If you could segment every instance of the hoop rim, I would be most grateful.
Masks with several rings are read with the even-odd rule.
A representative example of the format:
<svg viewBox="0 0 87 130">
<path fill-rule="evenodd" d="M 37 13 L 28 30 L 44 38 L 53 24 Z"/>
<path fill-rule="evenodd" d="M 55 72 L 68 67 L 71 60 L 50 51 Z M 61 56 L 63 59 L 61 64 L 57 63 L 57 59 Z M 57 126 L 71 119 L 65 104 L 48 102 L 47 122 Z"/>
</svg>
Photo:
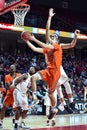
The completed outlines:
<svg viewBox="0 0 87 130">
<path fill-rule="evenodd" d="M 21 3 L 20 5 L 10 10 L 13 10 L 11 11 L 19 10 L 23 10 L 25 8 L 21 8 L 21 9 L 17 7 L 21 6 L 28 7 L 30 11 L 30 5 L 29 4 Z"/>
</svg>

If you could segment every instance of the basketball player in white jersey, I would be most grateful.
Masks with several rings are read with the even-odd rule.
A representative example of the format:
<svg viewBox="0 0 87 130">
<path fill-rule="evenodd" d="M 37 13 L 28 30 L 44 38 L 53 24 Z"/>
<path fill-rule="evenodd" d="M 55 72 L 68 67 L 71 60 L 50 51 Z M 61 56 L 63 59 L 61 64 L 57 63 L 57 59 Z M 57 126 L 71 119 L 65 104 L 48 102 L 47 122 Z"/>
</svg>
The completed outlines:
<svg viewBox="0 0 87 130">
<path fill-rule="evenodd" d="M 12 85 L 9 87 L 12 88 L 14 87 L 15 89 L 13 93 L 14 101 L 13 107 L 15 111 L 15 117 L 14 130 L 18 130 L 18 121 L 20 117 L 20 113 L 22 109 L 22 121 L 20 127 L 20 128 L 27 129 L 29 130 L 29 126 L 26 126 L 25 123 L 26 114 L 29 108 L 28 107 L 28 100 L 26 92 L 27 92 L 31 85 L 31 77 L 29 73 L 25 73 L 27 74 L 23 74 L 19 77 L 14 79 Z"/>
<path fill-rule="evenodd" d="M 69 81 L 69 79 L 63 68 L 63 66 L 61 66 L 60 70 L 61 74 L 59 80 L 58 79 L 58 84 L 57 91 L 58 89 L 58 94 L 61 104 L 64 108 L 69 114 L 73 113 L 73 111 L 75 108 L 73 101 L 73 99 L 71 87 Z M 65 101 L 64 98 L 62 91 L 61 85 L 63 85 L 65 87 L 66 93 L 67 93 L 70 104 L 70 107 L 67 106 Z M 59 108 L 61 109 L 60 105 Z"/>
</svg>

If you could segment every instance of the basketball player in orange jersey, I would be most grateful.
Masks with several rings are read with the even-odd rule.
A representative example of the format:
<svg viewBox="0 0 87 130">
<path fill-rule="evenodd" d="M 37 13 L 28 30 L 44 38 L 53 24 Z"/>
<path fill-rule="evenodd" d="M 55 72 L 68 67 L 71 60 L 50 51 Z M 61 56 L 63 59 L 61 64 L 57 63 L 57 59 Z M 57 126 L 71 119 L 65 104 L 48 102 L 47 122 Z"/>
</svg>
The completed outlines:
<svg viewBox="0 0 87 130">
<path fill-rule="evenodd" d="M 65 86 L 66 90 L 67 93 L 69 98 L 73 98 L 71 88 L 69 84 L 69 79 L 65 72 L 63 68 L 63 66 L 61 66 L 60 69 L 61 74 L 60 78 L 58 82 L 58 86 L 61 86 L 63 84 Z M 46 26 L 46 43 L 50 42 L 51 39 L 55 36 L 56 36 L 56 34 L 55 32 L 52 36 L 51 34 L 51 38 L 49 33 L 51 22 L 51 20 L 55 13 L 53 12 L 53 8 L 52 8 L 50 9 L 49 10 L 49 15 L 48 20 Z M 77 39 L 77 35 L 81 32 L 79 30 L 75 30 L 74 34 L 74 38 L 72 42 L 67 44 L 61 43 L 60 44 L 60 45 L 62 49 L 67 49 L 72 48 L 76 45 Z M 60 96 L 59 96 L 61 100 L 62 103 L 63 99 L 60 97 L 61 95 L 60 92 L 60 90 L 58 90 L 59 91 L 58 94 L 59 92 L 58 96 L 59 94 Z M 72 101 L 70 102 L 73 102 L 73 99 L 71 99 Z M 72 106 L 71 103 L 70 106 Z"/>
<path fill-rule="evenodd" d="M 71 102 L 70 107 L 73 103 L 73 98 L 71 88 L 70 86 L 68 77 L 65 72 L 61 64 L 60 70 L 60 74 L 61 72 L 60 77 L 58 81 L 58 89 L 57 87 L 58 91 L 58 95 L 60 99 L 60 101 L 63 105 L 65 110 L 69 111 L 67 112 L 69 113 L 73 113 L 72 109 L 68 108 L 68 106 L 66 104 L 65 100 L 64 100 L 61 88 L 62 83 L 65 87 L 66 89 L 66 91 Z M 53 41 L 51 40 L 55 38 L 53 37 L 57 37 L 59 36 L 55 33 L 52 35 L 50 35 L 49 31 L 50 33 L 51 18 L 52 20 L 52 18 L 55 14 L 53 8 L 49 9 L 49 14 L 46 26 L 46 42 L 47 44 Z M 62 49 L 66 49 L 74 47 L 77 41 L 77 35 L 81 32 L 79 30 L 75 30 L 74 34 L 74 38 L 71 43 L 66 44 L 62 43 L 60 43 L 60 45 Z M 46 55 L 45 54 L 46 61 L 47 63 L 47 59 L 48 60 Z"/>
<path fill-rule="evenodd" d="M 52 110 L 50 116 L 47 118 L 51 119 L 56 112 L 55 105 L 56 107 L 56 102 L 53 94 L 55 90 L 56 88 L 57 90 L 57 84 L 60 74 L 60 69 L 62 62 L 62 48 L 65 49 L 66 49 L 66 44 L 62 44 L 61 47 L 58 43 L 59 39 L 58 41 L 58 37 L 55 33 L 50 40 L 49 44 L 42 43 L 42 42 L 38 40 L 32 35 L 30 35 L 30 32 L 28 35 L 28 31 L 25 35 L 25 38 L 23 38 L 24 40 L 30 48 L 34 51 L 41 53 L 46 54 L 47 60 L 47 68 L 44 70 L 40 71 L 32 76 L 32 88 L 34 93 L 33 94 L 34 99 L 36 95 L 36 93 L 35 95 L 37 89 L 35 88 L 37 88 L 36 85 L 36 81 L 41 79 L 47 81 L 48 87 L 49 95 L 51 102 L 52 106 Z M 67 48 L 71 46 L 75 43 L 76 44 L 77 39 L 77 35 L 79 32 L 79 30 L 76 30 L 75 32 L 75 36 L 72 42 L 68 44 L 67 43 Z M 40 46 L 43 48 L 41 48 L 35 47 L 35 46 L 30 43 L 31 42 L 27 40 L 29 39 L 35 42 Z"/>
<path fill-rule="evenodd" d="M 71 48 L 75 45 L 77 40 L 77 36 L 80 32 L 79 30 L 75 30 L 75 31 L 74 35 L 75 34 L 74 38 L 71 43 L 68 43 L 67 45 L 63 43 L 60 45 L 62 46 L 58 45 L 59 41 L 58 36 L 57 34 L 53 34 L 53 35 L 49 37 L 48 35 L 45 36 L 49 38 L 49 42 L 46 44 L 41 42 L 34 37 L 27 33 L 26 33 L 24 38 L 23 36 L 23 38 L 29 47 L 33 50 L 37 52 L 42 53 L 46 55 L 47 63 L 47 69 L 45 70 L 43 70 L 39 72 L 43 80 L 47 81 L 48 85 L 48 88 L 49 92 L 51 95 L 50 97 L 52 105 L 52 108 L 54 108 L 55 104 L 56 105 L 54 100 L 53 93 L 54 92 L 56 88 L 56 84 L 59 78 L 60 74 L 60 69 L 62 62 L 62 49 L 66 49 Z M 32 79 L 33 83 L 32 81 L 32 86 L 34 93 L 36 90 L 36 85 L 35 81 L 40 79 L 38 73 L 34 74 L 36 75 L 33 75 Z M 37 48 L 31 44 L 28 40 L 28 39 L 33 41 L 37 43 L 38 45 L 42 47 L 43 48 Z M 52 16 L 54 16 L 55 13 L 51 12 L 53 13 L 51 17 L 50 15 L 49 18 L 48 18 L 49 20 L 47 21 L 51 21 Z M 48 118 L 52 118 L 53 113 L 55 113 L 54 111 L 55 109 L 52 109 L 52 113 L 50 117 Z M 60 48 L 61 52 L 58 51 Z M 59 53 L 61 53 L 61 57 L 60 55 Z M 50 48 L 48 49 L 45 48 Z M 58 66 L 57 64 L 58 62 Z M 59 72 L 59 76 L 58 74 Z M 58 55 L 55 55 L 56 54 Z"/>
<path fill-rule="evenodd" d="M 36 91 L 37 91 L 36 81 L 39 80 L 43 80 L 47 82 L 48 86 L 49 95 L 51 102 L 52 106 L 51 109 L 52 107 L 52 112 L 51 116 L 48 117 L 51 118 L 52 118 L 53 115 L 57 113 L 58 110 L 54 107 L 56 107 L 56 102 L 55 98 L 53 94 L 55 90 L 56 88 L 57 90 L 57 83 L 60 76 L 60 68 L 62 61 L 62 50 L 60 46 L 59 46 L 57 42 L 57 38 L 55 38 L 53 39 L 54 43 L 52 44 L 46 44 L 40 41 L 34 37 L 34 36 L 27 33 L 26 35 L 25 33 L 25 38 L 23 38 L 23 39 L 32 50 L 36 52 L 44 54 L 44 55 L 47 54 L 48 59 L 47 68 L 36 73 L 32 76 L 32 87 L 33 95 L 33 99 L 37 99 L 37 98 L 36 94 L 37 95 Z M 39 45 L 40 46 L 42 47 L 36 47 L 32 44 L 31 43 L 28 39 L 32 40 L 33 41 Z"/>
<path fill-rule="evenodd" d="M 11 107 L 9 106 L 13 106 L 13 101 L 14 103 L 13 97 L 13 93 L 14 89 L 11 89 L 9 88 L 12 83 L 13 79 L 21 75 L 19 74 L 21 73 L 16 73 L 16 69 L 15 65 L 12 64 L 10 67 L 10 73 L 5 76 L 5 84 L 7 89 L 7 93 L 5 97 L 3 102 L 3 106 L 1 110 L 0 121 L 0 128 L 2 128 L 3 118 L 4 120 L 6 108 Z"/>
</svg>

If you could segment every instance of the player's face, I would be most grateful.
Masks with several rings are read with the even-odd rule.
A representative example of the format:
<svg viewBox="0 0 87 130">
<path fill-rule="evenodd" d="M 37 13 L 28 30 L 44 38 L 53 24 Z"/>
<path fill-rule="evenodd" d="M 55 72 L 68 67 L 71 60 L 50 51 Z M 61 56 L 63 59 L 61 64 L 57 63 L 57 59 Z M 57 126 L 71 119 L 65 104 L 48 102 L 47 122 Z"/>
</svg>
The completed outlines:
<svg viewBox="0 0 87 130">
<path fill-rule="evenodd" d="M 58 41 L 58 37 L 57 34 L 54 33 L 53 35 L 50 35 L 50 38 L 53 43 L 58 43 L 59 39 Z"/>
<path fill-rule="evenodd" d="M 16 69 L 15 65 L 11 65 L 10 68 L 10 72 L 12 73 L 16 71 Z"/>
</svg>

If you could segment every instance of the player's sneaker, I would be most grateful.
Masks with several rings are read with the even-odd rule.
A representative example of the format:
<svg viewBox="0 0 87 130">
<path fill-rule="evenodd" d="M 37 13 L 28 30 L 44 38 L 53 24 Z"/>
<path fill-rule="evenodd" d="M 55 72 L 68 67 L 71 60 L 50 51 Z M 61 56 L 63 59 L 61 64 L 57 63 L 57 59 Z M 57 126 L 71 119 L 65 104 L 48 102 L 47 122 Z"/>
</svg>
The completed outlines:
<svg viewBox="0 0 87 130">
<path fill-rule="evenodd" d="M 15 123 L 13 129 L 14 130 L 18 130 L 18 125 L 19 124 Z"/>
<path fill-rule="evenodd" d="M 75 105 L 72 101 L 72 104 L 71 102 L 69 106 L 72 107 L 70 108 L 74 110 L 75 109 Z"/>
<path fill-rule="evenodd" d="M 19 129 L 14 127 L 13 130 L 17 130 Z"/>
<path fill-rule="evenodd" d="M 49 115 L 48 118 L 49 119 L 51 119 L 57 114 L 58 110 L 59 109 L 55 108 L 51 110 Z"/>
<path fill-rule="evenodd" d="M 46 124 L 46 126 L 50 126 L 51 124 L 49 119 L 47 119 Z"/>
<path fill-rule="evenodd" d="M 12 121 L 12 125 L 14 128 L 15 123 L 15 119 L 13 117 Z"/>
<path fill-rule="evenodd" d="M 0 123 L 0 130 L 3 128 L 2 123 Z"/>
<path fill-rule="evenodd" d="M 21 122 L 20 126 L 18 127 L 24 129 L 28 129 L 29 130 L 31 128 L 28 126 L 26 126 L 24 122 Z"/>
<path fill-rule="evenodd" d="M 3 123 L 1 120 L 0 122 L 0 130 L 4 127 L 2 125 Z"/>
<path fill-rule="evenodd" d="M 70 103 L 69 107 L 70 105 L 70 107 L 73 111 L 73 113 L 79 113 L 79 109 L 78 111 L 75 107 L 75 103 L 71 102 L 73 103 Z"/>
<path fill-rule="evenodd" d="M 73 110 L 66 105 L 64 107 L 66 111 L 70 114 L 74 113 L 73 112 Z"/>
<path fill-rule="evenodd" d="M 51 126 L 55 126 L 56 124 L 55 119 L 53 119 L 51 124 L 53 125 Z"/>
</svg>

